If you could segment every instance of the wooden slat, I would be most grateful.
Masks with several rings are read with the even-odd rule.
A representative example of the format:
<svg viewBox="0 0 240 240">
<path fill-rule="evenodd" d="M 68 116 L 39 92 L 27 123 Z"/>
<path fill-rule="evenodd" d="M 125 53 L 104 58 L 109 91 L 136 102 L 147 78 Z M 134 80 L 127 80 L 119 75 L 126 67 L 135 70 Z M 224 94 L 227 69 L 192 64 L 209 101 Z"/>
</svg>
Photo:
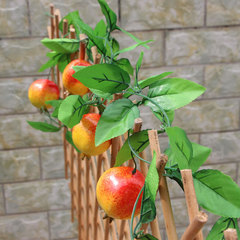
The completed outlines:
<svg viewBox="0 0 240 240">
<path fill-rule="evenodd" d="M 184 190 L 188 213 L 190 223 L 194 220 L 195 216 L 199 213 L 199 209 L 198 205 L 195 191 L 193 182 L 192 173 L 191 169 L 183 169 L 185 170 L 181 170 L 181 174 L 183 183 Z M 198 240 L 203 240 L 203 238 L 202 231 L 200 230 L 195 239 Z"/>
<path fill-rule="evenodd" d="M 207 214 L 203 212 L 199 212 L 194 218 L 192 222 L 189 225 L 181 238 L 181 240 L 194 240 L 195 238 L 195 237 L 205 224 L 207 222 L 208 218 Z"/>
</svg>

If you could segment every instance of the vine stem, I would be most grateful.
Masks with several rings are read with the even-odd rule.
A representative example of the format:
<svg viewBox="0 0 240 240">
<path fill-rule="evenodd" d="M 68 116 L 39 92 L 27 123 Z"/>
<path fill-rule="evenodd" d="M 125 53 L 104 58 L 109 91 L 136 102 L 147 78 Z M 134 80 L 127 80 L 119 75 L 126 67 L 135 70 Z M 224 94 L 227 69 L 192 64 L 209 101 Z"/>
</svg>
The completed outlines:
<svg viewBox="0 0 240 240">
<path fill-rule="evenodd" d="M 133 231 L 133 224 L 134 216 L 138 202 L 141 195 L 144 189 L 144 186 L 143 186 L 139 193 L 134 205 L 131 217 L 130 228 L 130 232 L 131 240 L 134 240 Z"/>
<path fill-rule="evenodd" d="M 130 133 L 129 135 L 130 131 L 128 131 L 128 144 L 132 153 L 140 160 L 144 161 L 146 163 L 150 164 L 150 162 L 140 157 L 137 153 L 133 148 L 131 145 L 129 138 Z"/>
<path fill-rule="evenodd" d="M 170 127 L 171 125 L 168 117 L 166 113 L 162 107 L 157 103 L 153 100 L 145 95 L 142 94 L 137 92 L 133 89 L 132 89 L 134 92 L 134 94 L 144 98 L 148 100 L 152 103 L 159 108 L 162 113 L 167 120 L 167 127 Z"/>
</svg>

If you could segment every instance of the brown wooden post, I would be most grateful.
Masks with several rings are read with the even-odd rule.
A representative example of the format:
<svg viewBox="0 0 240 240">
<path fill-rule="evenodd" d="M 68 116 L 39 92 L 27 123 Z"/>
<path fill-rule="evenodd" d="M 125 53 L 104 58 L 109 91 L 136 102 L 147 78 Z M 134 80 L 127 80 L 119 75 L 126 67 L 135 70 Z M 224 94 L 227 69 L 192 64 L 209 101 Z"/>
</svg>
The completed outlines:
<svg viewBox="0 0 240 240">
<path fill-rule="evenodd" d="M 183 235 L 182 234 L 181 240 L 194 240 L 195 237 L 205 224 L 207 222 L 208 218 L 207 214 L 203 212 L 199 212 L 194 218 L 192 222 L 189 225 Z"/>
<path fill-rule="evenodd" d="M 191 223 L 196 215 L 199 213 L 199 209 L 198 205 L 195 191 L 194 186 L 191 169 L 183 169 L 185 170 L 181 170 L 181 174 L 183 183 L 184 190 L 187 206 L 188 214 L 189 218 L 189 222 Z M 203 240 L 203 238 L 202 231 L 200 230 L 195 239 L 198 240 Z"/>
</svg>

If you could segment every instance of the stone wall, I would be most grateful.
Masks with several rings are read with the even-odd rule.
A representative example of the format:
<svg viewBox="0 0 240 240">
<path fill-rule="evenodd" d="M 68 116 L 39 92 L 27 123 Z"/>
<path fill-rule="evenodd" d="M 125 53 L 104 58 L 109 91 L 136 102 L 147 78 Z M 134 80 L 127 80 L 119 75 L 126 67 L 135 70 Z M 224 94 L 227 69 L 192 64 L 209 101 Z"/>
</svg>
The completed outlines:
<svg viewBox="0 0 240 240">
<path fill-rule="evenodd" d="M 47 60 L 45 56 L 47 50 L 41 45 L 40 40 L 46 36 L 46 26 L 50 19 L 46 14 L 50 2 L 60 9 L 63 15 L 70 11 L 79 9 L 81 17 L 88 23 L 92 25 L 102 16 L 96 0 L 70 0 L 66 1 L 54 0 L 0 0 L 0 20 L 1 24 L 0 33 L 0 130 L 0 240 L 72 240 L 77 238 L 76 226 L 70 223 L 70 198 L 67 182 L 64 178 L 63 154 L 60 133 L 45 134 L 34 130 L 26 124 L 26 120 L 38 120 L 40 116 L 36 109 L 29 104 L 27 97 L 27 90 L 30 83 L 37 78 L 46 77 L 49 72 L 39 73 L 38 68 Z M 130 0 L 111 0 L 111 6 L 118 14 L 120 25 L 143 40 L 154 39 L 150 50 L 145 51 L 144 64 L 141 73 L 141 78 L 166 71 L 174 71 L 173 75 L 185 78 L 204 85 L 207 89 L 206 93 L 191 104 L 177 111 L 174 124 L 186 129 L 191 140 L 212 148 L 213 152 L 204 167 L 218 169 L 230 175 L 240 185 L 240 150 L 239 146 L 240 132 L 239 116 L 240 112 L 240 2 L 236 0 L 182 0 L 164 1 L 152 0 L 144 1 Z M 185 211 L 185 202 L 182 192 L 174 183 L 170 183 L 172 201 L 179 235 L 183 231 L 188 223 Z M 142 116 L 145 121 L 145 127 L 159 127 L 147 110 L 143 109 Z M 123 48 L 131 43 L 130 39 L 121 34 L 117 34 Z M 135 63 L 141 49 L 126 54 Z M 205 236 L 216 217 L 210 215 L 210 219 L 204 230 Z M 166 239 L 162 216 L 159 209 L 162 238 Z M 162 149 L 167 145 L 167 139 L 161 136 L 160 141 Z"/>
</svg>

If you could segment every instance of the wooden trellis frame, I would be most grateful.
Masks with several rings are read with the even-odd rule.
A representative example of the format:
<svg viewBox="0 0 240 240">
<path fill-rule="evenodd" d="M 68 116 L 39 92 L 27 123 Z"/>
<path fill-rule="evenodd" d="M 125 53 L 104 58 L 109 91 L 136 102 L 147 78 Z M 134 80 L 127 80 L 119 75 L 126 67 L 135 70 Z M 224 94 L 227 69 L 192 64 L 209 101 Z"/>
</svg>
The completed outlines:
<svg viewBox="0 0 240 240">
<path fill-rule="evenodd" d="M 95 187 L 98 180 L 103 172 L 114 165 L 117 153 L 121 147 L 124 136 L 113 138 L 110 153 L 106 152 L 96 157 L 92 157 L 88 158 L 80 154 L 66 141 L 65 136 L 68 129 L 64 128 L 63 135 L 64 154 L 65 164 L 65 178 L 70 180 L 69 185 L 71 193 L 71 218 L 72 222 L 77 218 L 78 226 L 78 240 L 130 240 L 129 220 L 114 220 L 112 221 L 108 218 L 103 220 L 105 214 L 99 208 L 96 198 Z M 166 178 L 163 174 L 165 165 L 167 162 L 167 157 L 161 154 L 157 131 L 152 130 L 148 132 L 150 144 L 151 152 L 155 151 L 157 159 L 157 167 L 160 179 L 159 186 L 159 191 L 164 218 L 166 233 L 169 240 L 176 240 L 178 239 Z M 191 170 L 182 170 L 181 172 L 190 223 L 180 240 L 203 240 L 202 229 L 203 225 L 207 222 L 208 216 L 204 213 L 199 211 L 199 209 L 194 188 Z M 59 9 L 55 10 L 52 4 L 50 6 L 50 26 L 47 27 L 49 38 L 58 38 L 60 37 L 75 38 L 75 29 L 70 25 L 70 33 L 68 36 L 68 24 L 66 20 L 63 21 L 63 33 L 61 37 L 57 26 L 61 19 Z M 51 69 L 51 80 L 56 81 L 60 89 L 60 96 L 64 99 L 67 95 L 62 83 L 61 75 L 57 66 Z M 157 218 L 149 224 L 152 233 L 157 239 L 161 240 L 160 232 Z M 236 229 L 227 229 L 224 234 L 226 240 L 237 240 Z M 79 48 L 81 52 L 70 55 L 72 60 L 76 58 L 85 59 L 85 46 L 82 42 Z M 94 60 L 94 64 L 98 64 L 101 56 L 94 47 L 92 50 Z M 149 167 L 144 162 L 140 161 L 140 168 L 142 173 L 146 176 Z M 141 119 L 136 119 L 134 129 L 135 133 L 141 130 L 142 123 Z M 148 225 L 144 224 L 142 228 L 146 233 Z M 143 151 L 140 156 L 146 159 L 146 155 Z M 80 39 L 88 37 L 81 34 Z M 121 96 L 115 94 L 115 100 Z M 131 159 L 127 165 L 132 166 Z M 91 112 L 97 111 L 94 107 Z"/>
</svg>

